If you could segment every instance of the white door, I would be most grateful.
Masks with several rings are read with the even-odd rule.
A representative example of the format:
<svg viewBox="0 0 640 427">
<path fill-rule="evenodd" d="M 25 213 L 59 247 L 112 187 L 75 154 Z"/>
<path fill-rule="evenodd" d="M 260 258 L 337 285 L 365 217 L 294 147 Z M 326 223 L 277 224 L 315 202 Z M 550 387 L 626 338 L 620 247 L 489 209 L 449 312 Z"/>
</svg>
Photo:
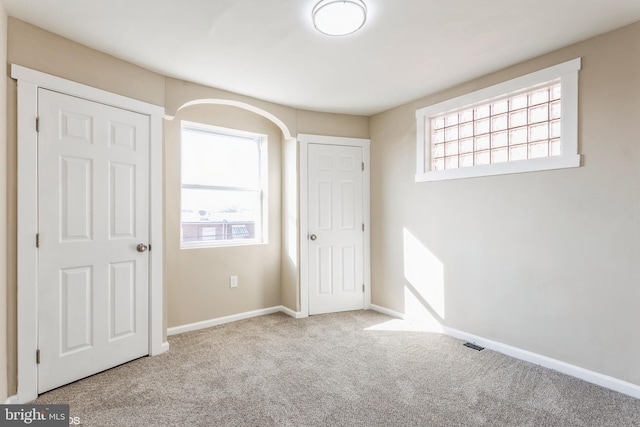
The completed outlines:
<svg viewBox="0 0 640 427">
<path fill-rule="evenodd" d="M 39 88 L 38 181 L 39 203 L 38 340 L 40 361 L 38 367 L 38 394 L 148 354 L 148 253 L 145 246 L 149 240 L 149 117 L 139 114 Z"/>
<path fill-rule="evenodd" d="M 313 314 L 364 309 L 364 256 L 363 205 L 363 154 L 362 147 L 333 145 L 308 144 L 308 190 L 309 258 L 308 262 L 309 274 L 309 314 Z"/>
</svg>

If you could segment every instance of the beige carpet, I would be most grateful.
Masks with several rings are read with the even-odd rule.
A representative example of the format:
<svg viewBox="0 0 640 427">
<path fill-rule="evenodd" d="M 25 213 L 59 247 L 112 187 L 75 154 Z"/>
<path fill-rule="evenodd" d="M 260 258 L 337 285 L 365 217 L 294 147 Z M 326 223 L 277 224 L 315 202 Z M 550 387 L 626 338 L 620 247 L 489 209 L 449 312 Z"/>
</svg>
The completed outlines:
<svg viewBox="0 0 640 427">
<path fill-rule="evenodd" d="M 640 426 L 640 401 L 568 376 L 487 350 L 479 352 L 463 346 L 461 341 L 434 333 L 385 331 L 374 329 L 392 318 L 370 311 L 363 311 L 318 316 L 297 320 L 282 314 L 270 315 L 176 336 L 170 338 L 171 350 L 164 355 L 140 359 L 42 395 L 35 403 L 70 403 L 71 416 L 78 417 L 85 426 L 462 426 Z"/>
</svg>

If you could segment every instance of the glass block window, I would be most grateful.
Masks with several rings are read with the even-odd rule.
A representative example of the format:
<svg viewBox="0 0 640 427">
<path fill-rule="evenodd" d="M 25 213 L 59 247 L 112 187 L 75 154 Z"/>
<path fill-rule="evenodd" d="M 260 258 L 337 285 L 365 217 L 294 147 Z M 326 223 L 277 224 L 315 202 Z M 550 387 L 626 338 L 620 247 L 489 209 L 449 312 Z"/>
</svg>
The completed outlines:
<svg viewBox="0 0 640 427">
<path fill-rule="evenodd" d="M 572 60 L 445 101 L 416 110 L 417 143 L 416 182 L 433 181 L 576 167 L 580 166 L 580 156 L 578 152 L 578 72 L 581 66 L 581 58 Z"/>
<path fill-rule="evenodd" d="M 539 87 L 529 89 L 521 93 L 511 95 L 501 99 L 481 103 L 471 107 L 430 118 L 431 140 L 431 170 L 435 171 L 552 156 L 562 155 L 561 132 L 561 95 L 562 91 L 560 81 L 556 79 Z"/>
</svg>

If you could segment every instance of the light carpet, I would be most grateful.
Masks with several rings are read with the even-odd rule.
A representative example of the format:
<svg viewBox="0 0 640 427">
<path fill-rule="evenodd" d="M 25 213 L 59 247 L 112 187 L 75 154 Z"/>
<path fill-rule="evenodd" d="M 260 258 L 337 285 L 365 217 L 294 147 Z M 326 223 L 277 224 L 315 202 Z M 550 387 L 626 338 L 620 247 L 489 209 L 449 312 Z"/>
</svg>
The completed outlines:
<svg viewBox="0 0 640 427">
<path fill-rule="evenodd" d="M 79 418 L 84 426 L 460 426 L 640 426 L 640 400 L 594 385 L 572 377 L 488 350 L 476 351 L 463 346 L 461 341 L 435 333 L 386 331 L 376 327 L 393 319 L 373 311 L 360 311 L 317 316 L 297 320 L 280 313 L 264 316 L 170 337 L 171 351 L 160 356 L 143 358 L 44 394 L 34 404 L 69 403 L 72 416 Z"/>
</svg>

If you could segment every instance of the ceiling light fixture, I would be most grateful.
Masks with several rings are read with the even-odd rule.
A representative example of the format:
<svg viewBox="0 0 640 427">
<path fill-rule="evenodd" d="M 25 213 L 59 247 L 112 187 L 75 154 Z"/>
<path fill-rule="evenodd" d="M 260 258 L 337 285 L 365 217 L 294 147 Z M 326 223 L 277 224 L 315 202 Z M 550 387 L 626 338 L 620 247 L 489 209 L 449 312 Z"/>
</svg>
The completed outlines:
<svg viewBox="0 0 640 427">
<path fill-rule="evenodd" d="M 365 24 L 367 10 L 366 6 L 362 0 L 321 0 L 314 7 L 312 13 L 313 23 L 317 30 L 327 35 L 336 36 L 348 35 L 360 29 Z"/>
</svg>

